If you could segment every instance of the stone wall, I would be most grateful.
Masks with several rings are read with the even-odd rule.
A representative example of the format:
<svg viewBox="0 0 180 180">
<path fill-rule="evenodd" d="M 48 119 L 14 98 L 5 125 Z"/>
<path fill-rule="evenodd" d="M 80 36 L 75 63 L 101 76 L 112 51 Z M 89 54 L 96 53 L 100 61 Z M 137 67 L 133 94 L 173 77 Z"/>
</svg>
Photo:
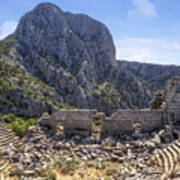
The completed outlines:
<svg viewBox="0 0 180 180">
<path fill-rule="evenodd" d="M 175 77 L 171 79 L 167 82 L 166 89 L 166 104 L 169 116 L 168 115 L 169 119 L 169 122 L 173 123 L 175 122 L 179 122 L 180 124 L 180 77 Z"/>
<path fill-rule="evenodd" d="M 166 102 L 169 110 L 170 109 L 179 109 L 180 107 L 180 77 L 175 77 L 173 78 L 167 82 L 166 89 Z"/>
<path fill-rule="evenodd" d="M 67 118 L 67 112 L 67 110 L 65 110 L 61 109 L 63 110 L 57 110 L 59 111 L 55 112 L 50 116 L 48 113 L 44 113 L 40 119 L 39 122 L 40 125 L 52 127 L 50 128 L 54 129 L 55 132 L 56 130 L 56 129 L 59 125 L 63 125 L 64 127 L 64 123 Z M 72 111 L 68 111 L 69 112 L 70 112 Z"/>
<path fill-rule="evenodd" d="M 106 118 L 102 123 L 102 134 L 105 135 L 120 135 L 123 133 L 131 133 L 136 131 L 137 125 L 140 130 L 138 131 L 144 132 L 148 132 L 153 131 L 153 130 L 162 128 L 164 125 L 164 121 L 165 117 L 164 116 L 164 112 L 161 110 L 150 110 L 146 109 L 148 110 L 118 110 L 117 112 L 113 113 L 111 117 L 110 118 Z"/>
<path fill-rule="evenodd" d="M 166 122 L 166 116 L 165 111 L 161 110 L 151 110 L 147 109 L 143 110 L 118 110 L 117 112 L 113 113 L 111 117 L 110 118 L 106 117 L 105 117 L 104 113 L 99 113 L 95 111 L 97 110 L 84 110 L 81 109 L 77 110 L 60 110 L 52 115 L 53 116 L 49 116 L 48 117 L 46 113 L 42 118 L 41 124 L 48 125 L 52 127 L 55 131 L 59 123 L 63 124 L 64 128 L 64 133 L 67 135 L 75 135 L 75 134 L 83 136 L 87 136 L 91 135 L 92 131 L 92 126 L 94 116 L 95 117 L 101 119 L 102 123 L 102 128 L 101 130 L 102 136 L 107 135 L 120 135 L 124 133 L 132 133 L 137 131 L 138 130 L 141 132 L 150 132 L 156 129 L 159 129 L 163 127 Z"/>
<path fill-rule="evenodd" d="M 40 123 L 46 125 L 48 125 L 55 129 L 55 131 L 59 123 L 64 124 L 64 130 L 65 134 L 70 135 L 77 134 L 85 136 L 91 135 L 92 129 L 93 118 L 97 118 L 101 119 L 102 123 L 102 130 L 101 128 L 102 135 L 120 135 L 127 132 L 131 133 L 139 131 L 142 132 L 150 132 L 156 129 L 161 129 L 166 124 L 172 124 L 179 121 L 180 123 L 180 77 L 175 77 L 167 82 L 166 93 L 166 102 L 164 102 L 164 96 L 157 94 L 155 100 L 159 100 L 157 105 L 156 101 L 151 102 L 153 103 L 152 109 L 136 110 L 119 110 L 111 115 L 111 117 L 105 117 L 104 113 L 97 113 L 96 110 L 81 110 L 83 109 L 75 110 L 60 110 L 54 113 L 50 117 L 47 113 L 42 117 Z"/>
<path fill-rule="evenodd" d="M 60 109 L 62 110 L 58 110 L 58 111 L 53 113 L 51 116 L 51 118 L 53 121 L 54 122 L 58 125 L 59 124 L 65 125 L 64 124 L 64 123 L 66 119 L 66 113 L 64 113 L 68 111 L 66 110 Z"/>
<path fill-rule="evenodd" d="M 60 110 L 63 115 L 64 123 L 64 133 L 68 135 L 73 135 L 75 134 L 85 136 L 91 135 L 92 129 L 92 120 L 91 115 L 92 117 L 95 113 L 96 115 L 96 110 Z"/>
<path fill-rule="evenodd" d="M 96 111 L 97 110 L 85 110 L 81 109 L 77 110 L 69 110 L 61 109 L 59 110 L 51 115 L 51 117 L 48 113 L 44 113 L 42 117 L 40 118 L 39 123 L 40 125 L 45 126 L 51 127 L 56 134 L 57 127 L 60 125 L 63 125 L 64 127 L 64 133 L 68 135 L 79 134 L 77 135 L 87 136 L 91 134 L 92 130 L 92 120 L 93 116 L 97 114 Z"/>
</svg>

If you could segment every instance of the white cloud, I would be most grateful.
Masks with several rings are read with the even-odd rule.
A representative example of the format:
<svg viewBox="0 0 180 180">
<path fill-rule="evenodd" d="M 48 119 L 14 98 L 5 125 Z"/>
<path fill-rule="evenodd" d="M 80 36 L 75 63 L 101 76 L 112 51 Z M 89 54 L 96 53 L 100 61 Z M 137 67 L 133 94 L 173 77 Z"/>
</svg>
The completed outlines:
<svg viewBox="0 0 180 180">
<path fill-rule="evenodd" d="M 12 34 L 15 30 L 17 26 L 18 23 L 15 21 L 7 21 L 3 23 L 0 27 L 0 40 L 4 39 L 6 37 L 10 34 Z"/>
<path fill-rule="evenodd" d="M 144 48 L 136 47 L 127 47 L 123 48 L 124 47 L 120 48 L 117 48 L 117 59 L 130 60 L 132 61 L 133 60 L 141 62 L 147 62 L 145 61 L 150 60 L 152 59 L 151 54 L 151 53 L 148 49 Z"/>
<path fill-rule="evenodd" d="M 130 10 L 129 9 L 128 15 L 130 18 L 139 17 L 155 17 L 157 14 L 157 12 L 154 4 L 149 0 L 132 0 L 132 1 L 134 8 Z"/>
<path fill-rule="evenodd" d="M 166 39 L 158 39 L 138 38 L 128 38 L 124 39 L 120 39 L 116 41 L 115 40 L 116 48 L 116 58 L 120 60 L 124 60 L 135 61 L 151 63 L 164 64 L 179 64 L 180 66 L 180 43 L 176 42 L 171 42 L 170 40 Z"/>
<path fill-rule="evenodd" d="M 171 52 L 175 51 L 174 52 L 178 51 L 176 52 L 180 51 L 180 43 L 174 43 L 170 44 L 164 44 L 164 46 L 163 46 L 165 50 L 167 50 Z"/>
</svg>

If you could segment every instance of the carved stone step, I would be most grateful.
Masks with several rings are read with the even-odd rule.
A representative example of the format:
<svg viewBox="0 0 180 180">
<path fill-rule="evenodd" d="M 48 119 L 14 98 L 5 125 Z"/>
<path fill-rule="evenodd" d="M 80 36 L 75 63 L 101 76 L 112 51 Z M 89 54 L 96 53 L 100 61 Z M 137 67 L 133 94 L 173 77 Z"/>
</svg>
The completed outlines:
<svg viewBox="0 0 180 180">
<path fill-rule="evenodd" d="M 5 170 L 9 168 L 9 163 L 7 162 L 2 161 L 0 165 L 0 173 L 2 170 L 3 172 L 8 170 Z"/>
<path fill-rule="evenodd" d="M 2 127 L 0 126 L 0 131 L 3 133 L 3 132 L 13 132 L 12 130 L 6 127 Z M 0 124 L 1 125 L 1 124 Z"/>
<path fill-rule="evenodd" d="M 0 179 L 3 180 L 8 180 L 12 179 L 9 177 L 10 173 L 13 169 L 9 162 L 4 160 L 0 160 Z"/>
<path fill-rule="evenodd" d="M 17 137 L 13 134 L 6 134 L 4 135 L 0 135 L 0 141 L 6 139 L 6 140 Z"/>
</svg>

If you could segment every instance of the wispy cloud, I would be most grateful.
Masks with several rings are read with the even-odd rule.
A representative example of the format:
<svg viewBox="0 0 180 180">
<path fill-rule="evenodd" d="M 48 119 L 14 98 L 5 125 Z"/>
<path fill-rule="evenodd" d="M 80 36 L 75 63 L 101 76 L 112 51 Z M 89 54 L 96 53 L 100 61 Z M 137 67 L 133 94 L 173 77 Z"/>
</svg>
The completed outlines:
<svg viewBox="0 0 180 180">
<path fill-rule="evenodd" d="M 120 39 L 116 41 L 115 40 L 116 48 L 116 55 L 117 59 L 124 60 L 135 61 L 151 63 L 166 64 L 180 64 L 179 58 L 180 56 L 180 43 L 178 42 L 172 42 L 167 39 L 158 39 L 138 38 L 128 38 L 124 39 Z"/>
<path fill-rule="evenodd" d="M 132 0 L 132 3 L 134 7 L 133 9 L 129 10 L 128 15 L 130 18 L 139 17 L 155 17 L 157 14 L 156 8 L 154 4 L 149 0 Z"/>
<path fill-rule="evenodd" d="M 3 23 L 0 27 L 0 40 L 4 39 L 6 37 L 10 34 L 14 32 L 16 28 L 18 23 L 15 21 L 7 21 Z"/>
<path fill-rule="evenodd" d="M 117 59 L 126 60 L 133 61 L 146 62 L 150 62 L 152 59 L 152 55 L 150 50 L 146 48 L 136 47 L 127 47 L 123 48 L 124 47 L 120 48 L 117 48 Z"/>
<path fill-rule="evenodd" d="M 173 43 L 171 44 L 164 44 L 163 46 L 165 50 L 172 52 L 180 52 L 180 43 Z"/>
</svg>

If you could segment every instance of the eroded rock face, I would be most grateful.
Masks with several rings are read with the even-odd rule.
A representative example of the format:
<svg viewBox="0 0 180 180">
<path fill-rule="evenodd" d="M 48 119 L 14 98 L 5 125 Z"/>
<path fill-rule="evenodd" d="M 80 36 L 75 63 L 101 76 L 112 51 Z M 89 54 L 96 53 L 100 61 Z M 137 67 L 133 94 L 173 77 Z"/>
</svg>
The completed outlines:
<svg viewBox="0 0 180 180">
<path fill-rule="evenodd" d="M 93 19 L 86 15 L 79 14 L 75 15 L 70 13 L 64 13 L 61 9 L 54 5 L 49 3 L 43 3 L 38 5 L 35 9 L 21 18 L 20 22 L 15 34 L 21 44 L 23 43 L 28 49 L 28 51 L 31 50 L 30 55 L 36 53 L 46 58 L 50 58 L 56 61 L 56 65 L 63 66 L 69 70 L 72 70 L 73 66 L 77 63 L 81 63 L 88 60 L 88 63 L 96 65 L 100 64 L 103 65 L 115 63 L 115 48 L 113 43 L 112 38 L 107 28 L 102 24 Z M 103 71 L 95 69 L 96 73 Z M 27 50 L 23 49 L 24 53 Z"/>
<path fill-rule="evenodd" d="M 36 48 L 37 52 L 42 53 L 42 55 L 50 55 L 48 56 L 57 55 L 59 62 L 64 62 L 67 67 L 70 67 L 73 63 L 73 58 L 75 59 L 79 57 L 85 55 L 86 60 L 93 61 L 95 60 L 95 52 L 100 54 L 101 49 L 101 55 L 107 56 L 106 61 L 115 61 L 115 50 L 111 35 L 106 27 L 102 24 L 93 19 L 86 15 L 79 14 L 75 15 L 70 13 L 65 13 L 58 8 L 54 5 L 49 3 L 43 3 L 39 5 L 31 12 L 22 17 L 16 32 L 16 37 L 23 43 L 32 48 Z M 77 57 L 71 57 L 71 54 L 68 54 L 69 49 L 67 48 L 70 46 L 73 48 L 74 52 Z M 88 57 L 88 56 L 93 48 L 93 52 L 92 57 Z M 65 59 L 64 54 L 70 57 Z M 67 40 L 72 40 L 68 43 Z M 91 46 L 91 49 L 87 48 Z M 101 60 L 103 62 L 106 60 Z M 100 61 L 98 58 L 97 61 Z"/>
<path fill-rule="evenodd" d="M 73 72 L 74 74 L 78 72 L 77 65 L 78 63 L 81 69 L 84 62 L 86 62 L 91 65 L 96 66 L 98 65 L 98 69 L 94 69 L 95 73 L 100 76 L 104 77 L 102 73 L 107 67 L 102 66 L 109 66 L 115 62 L 115 48 L 113 43 L 112 38 L 107 28 L 102 24 L 98 22 L 86 15 L 79 14 L 75 15 L 70 13 L 65 13 L 58 8 L 54 5 L 49 3 L 44 3 L 39 5 L 31 12 L 27 14 L 23 17 L 21 19 L 15 35 L 19 40 L 20 44 L 24 44 L 28 51 L 28 54 L 34 56 L 34 54 L 38 54 L 38 55 L 48 59 L 58 67 L 62 67 L 68 70 Z M 26 49 L 21 47 L 22 52 L 26 52 Z"/>
<path fill-rule="evenodd" d="M 22 17 L 16 31 L 11 37 L 16 39 L 17 43 L 13 52 L 11 48 L 8 58 L 20 62 L 32 75 L 37 77 L 47 84 L 53 87 L 57 93 L 61 102 L 75 106 L 79 108 L 97 109 L 99 111 L 104 112 L 108 115 L 120 108 L 146 108 L 155 90 L 161 88 L 163 90 L 166 80 L 175 75 L 179 75 L 179 68 L 172 66 L 165 66 L 126 62 L 120 61 L 116 61 L 115 56 L 115 47 L 110 33 L 105 25 L 84 14 L 73 14 L 68 12 L 64 12 L 58 7 L 50 3 L 43 3 L 36 6 L 33 10 Z"/>
<path fill-rule="evenodd" d="M 91 98 L 89 97 L 92 91 L 95 87 L 95 81 L 103 81 L 108 78 L 112 80 L 112 74 L 115 73 L 114 67 L 116 63 L 115 58 L 115 47 L 111 36 L 106 26 L 86 15 L 80 14 L 65 13 L 58 7 L 50 3 L 43 3 L 38 5 L 35 9 L 23 16 L 14 35 L 14 37 L 18 39 L 19 44 L 17 48 L 21 55 L 20 61 L 32 74 L 37 76 L 49 84 L 55 86 L 58 93 L 64 97 L 64 101 L 70 104 L 77 105 L 79 108 L 92 106 Z"/>
</svg>

